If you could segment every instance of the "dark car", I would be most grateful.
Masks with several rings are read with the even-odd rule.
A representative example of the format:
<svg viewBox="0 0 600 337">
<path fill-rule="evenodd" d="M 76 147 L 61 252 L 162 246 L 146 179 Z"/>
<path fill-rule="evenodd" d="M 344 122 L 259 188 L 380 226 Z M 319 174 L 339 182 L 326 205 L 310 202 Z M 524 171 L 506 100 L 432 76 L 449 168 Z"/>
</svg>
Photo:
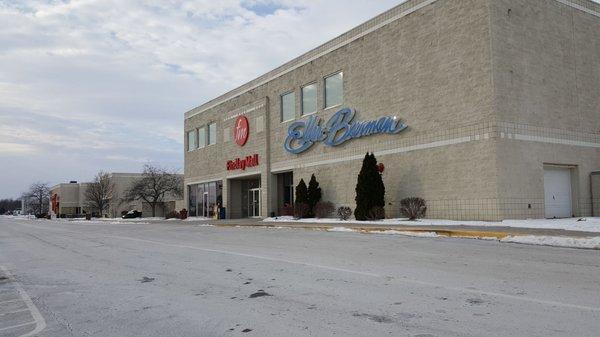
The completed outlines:
<svg viewBox="0 0 600 337">
<path fill-rule="evenodd" d="M 122 215 L 123 220 L 124 219 L 137 218 L 142 216 L 142 213 L 136 210 L 131 210 L 126 213 L 127 214 Z"/>
</svg>

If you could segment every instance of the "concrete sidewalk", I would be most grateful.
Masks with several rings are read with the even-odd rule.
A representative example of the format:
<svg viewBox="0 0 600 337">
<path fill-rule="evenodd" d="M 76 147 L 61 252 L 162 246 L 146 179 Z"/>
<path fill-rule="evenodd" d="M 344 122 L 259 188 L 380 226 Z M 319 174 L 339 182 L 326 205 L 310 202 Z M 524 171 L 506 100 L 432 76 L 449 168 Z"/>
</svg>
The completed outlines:
<svg viewBox="0 0 600 337">
<path fill-rule="evenodd" d="M 341 227 L 363 232 L 398 231 L 419 233 L 434 232 L 441 236 L 458 237 L 494 238 L 501 239 L 510 236 L 553 236 L 579 238 L 583 238 L 600 237 L 600 232 L 591 232 L 571 230 L 511 227 L 499 226 L 471 226 L 463 225 L 441 226 L 420 225 L 418 226 L 375 224 L 337 223 L 284 222 L 282 221 L 272 222 L 263 221 L 260 219 L 233 219 L 231 220 L 207 220 L 189 221 L 191 224 L 196 222 L 218 226 L 227 227 L 277 227 L 320 230 L 328 230 Z"/>
</svg>

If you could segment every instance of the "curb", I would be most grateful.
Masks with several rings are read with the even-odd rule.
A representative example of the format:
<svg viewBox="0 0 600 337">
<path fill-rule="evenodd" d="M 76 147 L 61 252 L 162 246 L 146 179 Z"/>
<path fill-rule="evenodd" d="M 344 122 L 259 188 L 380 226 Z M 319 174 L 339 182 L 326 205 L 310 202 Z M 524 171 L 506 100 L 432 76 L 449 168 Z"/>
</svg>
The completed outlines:
<svg viewBox="0 0 600 337">
<path fill-rule="evenodd" d="M 386 228 L 385 231 L 396 231 L 416 233 L 435 233 L 439 236 L 449 237 L 470 238 L 479 239 L 483 239 L 487 238 L 500 240 L 509 236 L 517 236 L 522 234 L 511 233 L 509 232 L 485 231 L 454 230 L 450 230 L 428 229 L 415 229 L 411 228 L 407 229 L 402 229 Z M 363 228 L 359 231 L 369 232 L 373 232 L 373 230 Z M 375 230 L 376 233 L 381 230 Z"/>
<path fill-rule="evenodd" d="M 472 239 L 487 240 L 512 243 L 565 248 L 584 249 L 600 250 L 600 245 L 593 243 L 589 246 L 584 246 L 588 243 L 573 244 L 563 244 L 559 243 L 543 242 L 544 238 L 565 238 L 568 240 L 580 240 L 585 241 L 595 238 L 587 236 L 552 236 L 540 235 L 515 231 L 493 231 L 461 229 L 456 230 L 445 228 L 441 229 L 435 228 L 377 226 L 368 226 L 335 224 L 325 225 L 313 224 L 281 223 L 277 223 L 227 224 L 211 224 L 216 227 L 245 228 L 279 228 L 300 229 L 332 232 L 334 228 L 338 229 L 343 228 L 350 232 L 366 234 L 396 234 L 408 236 L 425 237 L 432 233 L 439 237 Z M 529 242 L 525 239 L 529 237 L 536 237 L 541 239 L 541 242 Z M 522 237 L 526 241 L 520 241 Z"/>
<path fill-rule="evenodd" d="M 276 223 L 238 224 L 222 224 L 213 224 L 217 227 L 230 227 L 283 228 L 318 230 L 328 231 L 334 228 L 345 228 L 363 233 L 376 233 L 388 231 L 393 231 L 417 233 L 435 233 L 440 236 L 481 239 L 487 238 L 500 240 L 509 236 L 523 236 L 523 233 L 510 232 L 488 231 L 468 230 L 432 229 L 428 229 L 409 227 L 402 227 L 402 228 L 386 226 L 368 226 L 368 227 L 352 225 L 348 226 L 341 225 L 333 225 L 325 226 L 321 225 L 297 224 Z"/>
</svg>

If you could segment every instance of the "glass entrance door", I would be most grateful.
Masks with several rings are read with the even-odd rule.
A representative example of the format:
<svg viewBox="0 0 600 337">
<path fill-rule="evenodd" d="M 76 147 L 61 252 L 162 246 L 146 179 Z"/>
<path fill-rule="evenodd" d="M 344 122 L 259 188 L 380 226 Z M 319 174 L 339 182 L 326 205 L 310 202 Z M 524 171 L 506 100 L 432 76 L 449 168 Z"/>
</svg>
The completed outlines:
<svg viewBox="0 0 600 337">
<path fill-rule="evenodd" d="M 208 192 L 204 192 L 202 195 L 200 209 L 200 216 L 208 218 L 209 216 L 209 194 Z"/>
<path fill-rule="evenodd" d="M 249 189 L 248 192 L 248 216 L 251 217 L 259 217 L 260 215 L 260 188 L 257 188 L 253 189 Z"/>
</svg>

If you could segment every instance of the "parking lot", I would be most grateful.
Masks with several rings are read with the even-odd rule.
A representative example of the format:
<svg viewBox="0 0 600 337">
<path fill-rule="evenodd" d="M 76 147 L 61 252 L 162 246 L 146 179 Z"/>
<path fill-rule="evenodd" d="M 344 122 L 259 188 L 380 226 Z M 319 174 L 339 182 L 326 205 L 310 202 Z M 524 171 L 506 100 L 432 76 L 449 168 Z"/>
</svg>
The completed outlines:
<svg viewBox="0 0 600 337">
<path fill-rule="evenodd" d="M 18 336 L 37 329 L 38 323 L 11 328 L 29 322 L 43 322 L 41 336 L 430 336 L 597 336 L 600 314 L 600 251 L 522 245 L 470 239 L 405 237 L 401 235 L 383 235 L 318 231 L 301 229 L 223 228 L 204 225 L 161 222 L 146 224 L 124 224 L 18 220 L 0 219 L 0 265 L 7 269 L 0 284 L 2 300 L 15 300 L 15 304 L 4 305 L 0 317 L 0 336 Z M 17 289 L 22 289 L 40 314 L 38 319 Z"/>
</svg>

